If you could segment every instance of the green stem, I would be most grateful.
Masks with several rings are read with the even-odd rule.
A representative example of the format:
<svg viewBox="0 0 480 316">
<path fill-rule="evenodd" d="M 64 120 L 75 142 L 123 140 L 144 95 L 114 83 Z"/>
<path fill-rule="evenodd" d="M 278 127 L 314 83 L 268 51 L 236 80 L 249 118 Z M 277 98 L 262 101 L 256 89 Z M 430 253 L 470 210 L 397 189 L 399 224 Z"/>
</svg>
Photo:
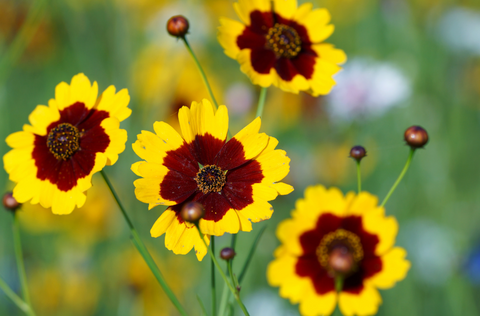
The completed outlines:
<svg viewBox="0 0 480 316">
<path fill-rule="evenodd" d="M 20 30 L 7 51 L 0 59 L 0 84 L 2 84 L 7 77 L 9 72 L 15 65 L 18 60 L 22 55 L 28 43 L 32 38 L 37 30 L 37 26 L 40 20 L 39 18 L 43 8 L 45 1 L 43 0 L 34 1 L 22 26 Z"/>
<path fill-rule="evenodd" d="M 218 104 L 213 94 L 211 87 L 203 70 L 197 58 L 187 40 L 186 37 L 181 38 L 184 42 L 187 49 L 194 60 L 197 67 L 202 77 L 203 81 L 207 88 L 215 107 L 215 110 L 218 109 Z"/>
<path fill-rule="evenodd" d="M 260 93 L 257 108 L 256 117 L 262 117 L 265 103 L 266 97 L 267 88 L 266 87 L 262 87 Z"/>
<path fill-rule="evenodd" d="M 29 294 L 27 281 L 22 252 L 22 248 L 21 244 L 19 224 L 18 223 L 18 219 L 15 211 L 13 214 L 13 224 L 12 226 L 13 230 L 14 248 L 17 265 L 18 272 L 20 280 L 23 298 L 25 302 L 30 308 L 29 315 L 35 316 L 35 313 L 32 307 Z"/>
<path fill-rule="evenodd" d="M 196 296 L 202 311 L 202 316 L 206 316 L 208 315 L 206 311 L 205 307 L 202 301 L 198 295 L 198 293 Z"/>
<path fill-rule="evenodd" d="M 357 179 L 358 189 L 358 193 L 362 192 L 361 191 L 361 174 L 360 161 L 358 161 L 360 160 L 356 161 L 357 169 Z"/>
<path fill-rule="evenodd" d="M 212 315 L 215 316 L 216 314 L 216 291 L 215 272 L 215 267 L 214 262 L 212 259 L 211 266 L 211 285 L 212 305 Z M 214 236 L 211 236 L 210 244 L 212 253 L 215 254 L 215 240 Z"/>
<path fill-rule="evenodd" d="M 412 148 L 411 147 L 409 156 L 403 169 L 399 176 L 393 185 L 381 204 L 382 208 L 384 206 L 390 197 L 393 193 L 400 182 L 404 176 L 408 169 L 411 161 L 413 157 L 415 150 L 416 149 Z"/>
<path fill-rule="evenodd" d="M 186 316 L 188 315 L 178 300 L 175 295 L 166 282 L 163 276 L 151 255 L 144 244 L 141 240 L 135 228 L 118 196 L 106 174 L 103 169 L 101 173 L 103 177 L 123 215 L 129 227 L 133 242 L 139 252 L 147 264 L 159 283 L 171 301 L 177 309 L 181 315 Z"/>
<path fill-rule="evenodd" d="M 238 294 L 238 288 L 239 284 L 237 279 L 236 278 L 233 273 L 232 265 L 232 261 L 231 259 L 227 261 L 227 266 L 229 273 L 229 274 L 231 281 L 237 292 Z"/>
<path fill-rule="evenodd" d="M 207 249 L 207 253 L 208 252 L 218 271 L 231 292 L 234 296 L 236 300 L 243 312 L 245 316 L 249 316 L 249 314 L 240 298 L 239 294 L 229 281 L 227 277 L 221 268 L 212 252 L 213 251 L 208 251 L 208 247 L 209 248 L 204 239 L 203 233 L 200 230 L 200 229 L 197 222 L 196 224 L 195 224 L 199 233 L 200 237 L 204 244 Z"/>
<path fill-rule="evenodd" d="M 31 310 L 28 304 L 23 301 L 8 285 L 1 277 L 0 280 L 0 287 L 4 292 L 21 310 L 27 314 L 31 314 Z"/>
</svg>

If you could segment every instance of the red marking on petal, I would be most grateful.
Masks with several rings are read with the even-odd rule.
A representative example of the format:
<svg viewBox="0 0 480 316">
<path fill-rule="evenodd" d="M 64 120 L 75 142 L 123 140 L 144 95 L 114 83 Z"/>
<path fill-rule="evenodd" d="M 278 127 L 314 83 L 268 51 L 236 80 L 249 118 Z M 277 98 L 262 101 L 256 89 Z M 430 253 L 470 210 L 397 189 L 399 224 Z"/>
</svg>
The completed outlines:
<svg viewBox="0 0 480 316">
<path fill-rule="evenodd" d="M 296 272 L 299 276 L 310 277 L 318 294 L 324 294 L 332 290 L 331 285 L 334 289 L 334 278 L 328 275 L 318 278 L 319 269 L 325 271 L 320 264 L 316 255 L 316 250 L 324 236 L 329 233 L 341 228 L 356 234 L 360 238 L 364 255 L 363 259 L 359 264 L 358 270 L 344 280 L 343 291 L 355 294 L 361 293 L 363 286 L 363 281 L 368 278 L 374 275 L 382 270 L 382 262 L 380 258 L 375 255 L 375 249 L 379 241 L 378 236 L 365 231 L 362 224 L 362 218 L 359 216 L 348 216 L 343 218 L 329 213 L 325 213 L 320 216 L 314 229 L 306 232 L 300 236 L 300 243 L 302 247 L 304 255 L 300 256 L 296 266 Z M 328 286 L 324 285 L 328 282 Z"/>
<path fill-rule="evenodd" d="M 251 30 L 250 28 L 246 28 L 242 34 L 237 37 L 237 42 L 236 40 L 237 46 L 241 49 L 259 49 L 264 48 L 266 44 L 266 39 L 265 35 L 256 33 Z"/>
<path fill-rule="evenodd" d="M 298 74 L 299 74 L 297 70 L 291 60 L 287 58 L 279 58 L 275 64 L 275 68 L 280 78 L 286 81 L 291 81 Z"/>
<path fill-rule="evenodd" d="M 215 158 L 218 153 L 221 149 L 224 144 L 225 144 L 225 140 L 221 140 L 216 138 L 207 132 L 205 135 L 196 135 L 195 140 L 191 143 L 189 145 L 190 152 L 197 162 L 203 165 L 210 165 L 214 164 Z"/>
<path fill-rule="evenodd" d="M 245 159 L 245 152 L 243 144 L 235 138 L 232 138 L 224 145 L 218 153 L 216 157 L 215 164 L 223 170 L 230 170 L 239 167 L 249 161 Z"/>
<path fill-rule="evenodd" d="M 197 184 L 193 178 L 182 173 L 174 170 L 170 170 L 164 178 L 159 187 L 159 192 L 162 198 L 179 203 L 183 202 L 194 193 L 197 188 Z"/>
<path fill-rule="evenodd" d="M 37 169 L 37 178 L 41 180 L 46 180 L 56 185 L 59 190 L 64 191 L 68 191 L 77 185 L 78 180 L 83 178 L 90 174 L 95 164 L 96 153 L 100 152 L 104 152 L 110 143 L 110 139 L 103 128 L 100 125 L 103 120 L 109 116 L 108 112 L 87 109 L 83 103 L 78 102 L 60 111 L 60 119 L 56 122 L 51 123 L 47 129 L 47 135 L 50 130 L 59 124 L 64 123 L 68 123 L 75 126 L 79 129 L 80 135 L 79 150 L 73 154 L 71 158 L 65 161 L 56 159 L 47 147 L 47 136 L 43 136 L 35 135 L 34 148 L 32 152 L 32 157 L 35 161 Z"/>
</svg>

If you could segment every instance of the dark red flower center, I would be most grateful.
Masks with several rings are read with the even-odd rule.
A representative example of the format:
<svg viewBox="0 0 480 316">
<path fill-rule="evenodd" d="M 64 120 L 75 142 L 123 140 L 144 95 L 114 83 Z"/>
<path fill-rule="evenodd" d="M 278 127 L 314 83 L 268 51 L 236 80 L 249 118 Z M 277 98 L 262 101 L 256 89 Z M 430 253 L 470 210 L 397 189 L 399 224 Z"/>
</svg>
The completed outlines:
<svg viewBox="0 0 480 316">
<path fill-rule="evenodd" d="M 277 57 L 281 57 L 292 58 L 296 56 L 301 51 L 301 47 L 302 43 L 300 37 L 295 29 L 289 26 L 282 24 L 276 23 L 273 27 L 269 28 L 268 33 L 266 36 L 266 47 L 274 52 Z"/>
<path fill-rule="evenodd" d="M 48 135 L 47 140 L 47 146 L 50 152 L 54 155 L 56 159 L 68 160 L 79 148 L 79 133 L 78 129 L 74 126 L 68 123 L 62 123 L 51 129 Z"/>
<path fill-rule="evenodd" d="M 340 228 L 333 232 L 326 234 L 322 239 L 316 250 L 316 254 L 321 266 L 327 270 L 330 274 L 334 276 L 339 273 L 345 276 L 356 270 L 357 264 L 363 259 L 364 255 L 360 238 L 355 234 L 349 231 Z"/>
<path fill-rule="evenodd" d="M 205 194 L 212 192 L 220 192 L 225 184 L 226 182 L 226 177 L 225 173 L 222 169 L 215 165 L 205 165 L 197 174 L 195 180 L 198 186 L 198 189 L 202 191 Z"/>
</svg>

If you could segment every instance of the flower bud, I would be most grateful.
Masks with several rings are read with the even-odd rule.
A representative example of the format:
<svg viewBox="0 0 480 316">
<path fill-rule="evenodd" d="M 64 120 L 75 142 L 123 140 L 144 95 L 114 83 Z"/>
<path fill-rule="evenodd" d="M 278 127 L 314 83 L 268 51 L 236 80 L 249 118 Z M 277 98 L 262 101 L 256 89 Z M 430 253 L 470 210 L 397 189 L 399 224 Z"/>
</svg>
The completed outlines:
<svg viewBox="0 0 480 316">
<path fill-rule="evenodd" d="M 178 15 L 170 18 L 167 23 L 167 30 L 168 32 L 171 36 L 183 38 L 188 32 L 189 28 L 189 23 L 187 19 L 183 16 L 182 15 Z"/>
<path fill-rule="evenodd" d="M 335 274 L 343 275 L 347 275 L 352 272 L 355 262 L 352 254 L 347 247 L 337 247 L 333 249 L 330 253 L 329 258 L 329 266 Z"/>
<path fill-rule="evenodd" d="M 17 200 L 13 197 L 12 192 L 6 192 L 3 197 L 3 204 L 5 208 L 6 209 L 13 212 L 21 206 L 21 204 L 17 202 Z"/>
<path fill-rule="evenodd" d="M 205 211 L 203 205 L 197 202 L 192 201 L 187 203 L 181 208 L 180 215 L 183 220 L 187 222 L 194 223 L 198 222 L 204 215 Z"/>
<path fill-rule="evenodd" d="M 360 160 L 366 156 L 366 151 L 364 147 L 360 146 L 356 146 L 352 147 L 350 152 L 350 156 L 359 162 Z"/>
<path fill-rule="evenodd" d="M 223 248 L 220 253 L 220 258 L 224 260 L 230 260 L 234 258 L 236 254 L 233 248 L 227 247 L 225 248 Z"/>
<path fill-rule="evenodd" d="M 411 126 L 406 130 L 404 134 L 404 138 L 406 142 L 412 149 L 421 148 L 425 146 L 427 144 L 428 140 L 428 134 L 426 130 L 419 126 Z"/>
</svg>

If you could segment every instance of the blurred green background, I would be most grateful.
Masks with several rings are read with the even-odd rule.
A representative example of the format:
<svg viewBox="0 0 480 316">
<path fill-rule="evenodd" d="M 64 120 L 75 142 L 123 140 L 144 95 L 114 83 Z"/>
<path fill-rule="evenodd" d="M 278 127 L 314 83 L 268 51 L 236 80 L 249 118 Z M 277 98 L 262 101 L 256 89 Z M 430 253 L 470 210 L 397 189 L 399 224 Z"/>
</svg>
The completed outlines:
<svg viewBox="0 0 480 316">
<path fill-rule="evenodd" d="M 476 0 L 314 0 L 314 7 L 327 7 L 337 30 L 327 41 L 344 50 L 349 57 L 344 70 L 335 77 L 338 83 L 329 96 L 314 98 L 304 93 L 288 94 L 273 87 L 268 89 L 262 131 L 277 138 L 291 159 L 291 171 L 285 182 L 294 185 L 295 191 L 272 202 L 275 212 L 271 220 L 255 224 L 252 233 L 240 233 L 234 269 L 240 267 L 260 227 L 268 226 L 240 291 L 252 315 L 298 315 L 298 307 L 279 297 L 277 289 L 268 287 L 265 272 L 278 242 L 274 234 L 277 224 L 288 216 L 308 185 L 339 186 L 343 191 L 356 190 L 355 163 L 347 156 L 352 145 L 363 145 L 369 154 L 362 163 L 363 189 L 383 198 L 403 167 L 410 150 L 403 143 L 403 131 L 411 125 L 422 125 L 429 133 L 430 141 L 424 150 L 418 150 L 408 173 L 386 206 L 387 214 L 396 216 L 401 226 L 397 244 L 407 249 L 412 266 L 407 278 L 381 294 L 384 301 L 377 315 L 480 315 L 480 169 L 478 165 L 480 150 L 480 35 L 480 2 Z M 238 63 L 224 55 L 216 37 L 219 16 L 237 19 L 231 1 L 93 0 L 37 1 L 0 0 L 0 139 L 22 128 L 36 105 L 48 103 L 59 81 L 69 82 L 75 74 L 83 72 L 103 90 L 112 84 L 118 89 L 129 88 L 133 115 L 121 125 L 128 131 L 127 148 L 115 165 L 106 169 L 140 233 L 175 292 L 192 315 L 200 315 L 196 294 L 209 306 L 209 260 L 197 261 L 194 253 L 178 257 L 164 248 L 164 236 L 153 240 L 148 231 L 163 210 L 160 206 L 147 212 L 147 206 L 135 199 L 131 164 L 139 159 L 130 148 L 140 130 L 152 130 L 154 121 L 163 120 L 177 127 L 176 112 L 180 106 L 209 97 L 198 72 L 182 44 L 165 32 L 166 21 L 173 15 L 184 14 L 192 25 L 188 38 L 212 84 L 217 100 L 229 108 L 231 132 L 236 133 L 253 119 L 259 91 L 239 69 Z M 27 273 L 33 305 L 38 315 L 177 315 L 175 311 L 130 241 L 127 227 L 101 178 L 97 173 L 85 207 L 67 216 L 55 216 L 37 206 L 25 205 L 19 214 Z M 0 275 L 18 292 L 19 286 L 12 245 L 11 214 L 0 212 Z M 36 23 L 25 31 L 32 34 L 30 41 L 11 50 L 33 4 L 38 7 Z M 22 315 L 21 311 L 0 292 L 0 315 Z M 6 191 L 14 188 L 5 172 L 0 172 L 0 180 Z M 230 235 L 217 238 L 216 251 L 230 243 Z M 0 142 L 1 155 L 10 150 L 4 142 Z"/>
</svg>

